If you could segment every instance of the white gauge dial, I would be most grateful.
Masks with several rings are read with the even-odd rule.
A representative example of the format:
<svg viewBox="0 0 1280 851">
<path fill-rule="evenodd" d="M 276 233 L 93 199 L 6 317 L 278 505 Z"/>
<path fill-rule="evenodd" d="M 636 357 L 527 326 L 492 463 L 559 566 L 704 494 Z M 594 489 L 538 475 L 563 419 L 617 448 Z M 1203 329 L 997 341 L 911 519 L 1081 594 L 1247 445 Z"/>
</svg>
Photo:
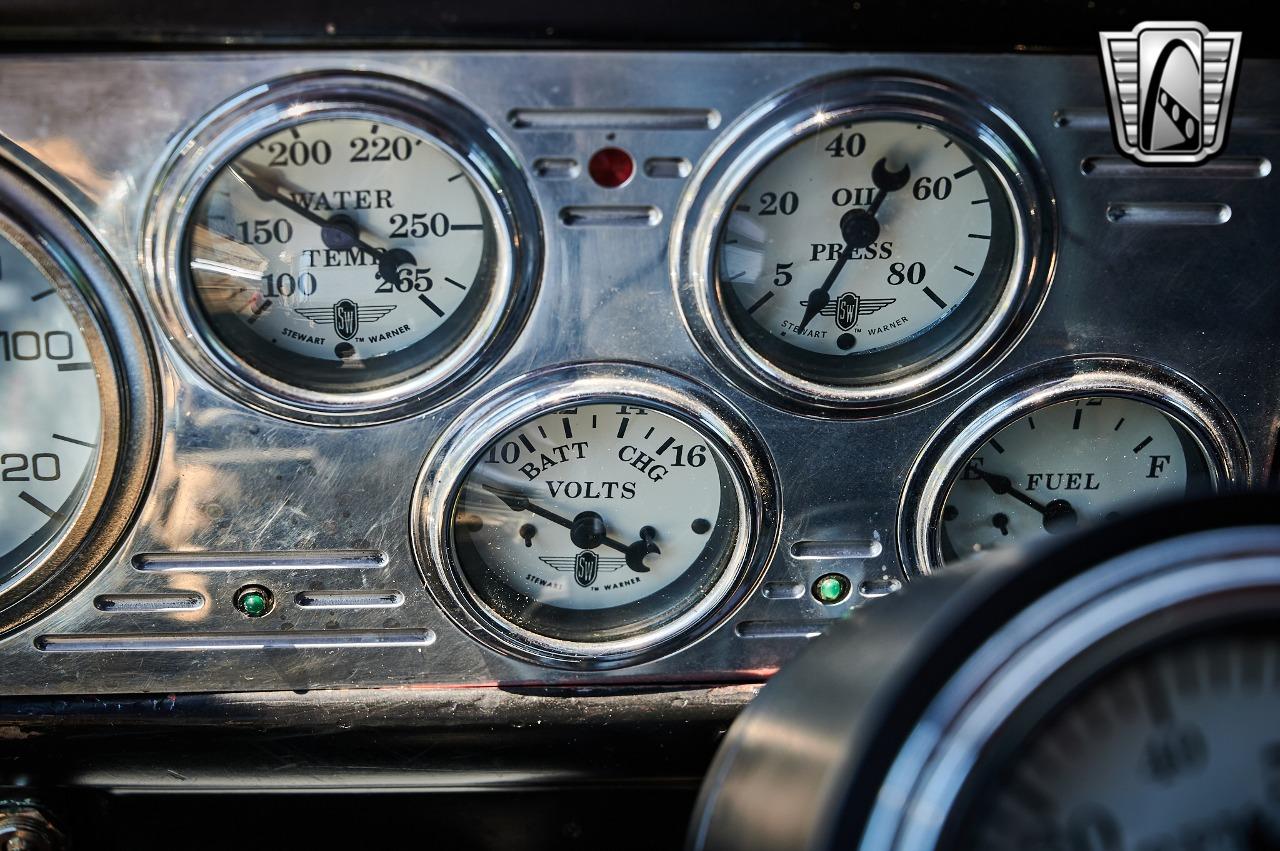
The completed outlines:
<svg viewBox="0 0 1280 851">
<path fill-rule="evenodd" d="M 5 399 L 5 413 L 0 419 L 0 582 L 23 566 L 71 524 L 90 487 L 99 451 L 103 417 L 98 381 L 84 333 L 85 315 L 74 313 L 55 284 L 26 252 L 0 235 L 0 398 Z"/>
<path fill-rule="evenodd" d="M 1188 640 L 1120 668 L 1072 699 L 1021 749 L 995 782 L 986 784 L 965 838 L 955 847 L 994 849 L 1275 849 L 1280 845 L 1280 681 L 1274 674 L 1280 664 L 1280 641 L 1253 636 Z"/>
<path fill-rule="evenodd" d="M 637 402 L 609 402 L 553 411 L 536 417 L 492 442 L 476 461 L 461 486 L 453 516 L 454 553 L 469 584 L 489 607 L 522 628 L 544 635 L 581 641 L 603 640 L 676 615 L 699 600 L 722 573 L 739 537 L 740 497 L 716 444 L 680 418 Z"/>
<path fill-rule="evenodd" d="M 988 163 L 968 146 L 932 125 L 903 120 L 873 120 L 833 125 L 800 139 L 775 156 L 745 185 L 732 204 L 718 247 L 717 277 L 732 320 L 749 343 L 767 357 L 788 363 L 799 372 L 840 372 L 837 366 L 822 367 L 822 358 L 849 359 L 899 346 L 933 329 L 971 300 L 992 301 L 1008 275 L 1013 248 L 1008 197 Z M 982 319 L 993 305 L 973 304 L 958 318 L 965 323 Z M 954 342 L 954 332 L 936 344 L 939 349 Z"/>
<path fill-rule="evenodd" d="M 1053 403 L 1007 425 L 973 453 L 952 486 L 942 510 L 941 540 L 944 558 L 950 561 L 989 549 L 1074 530 L 1080 524 L 1110 519 L 1136 504 L 1174 499 L 1211 486 L 1206 458 L 1182 425 L 1156 406 L 1127 397 L 1098 397 Z"/>
<path fill-rule="evenodd" d="M 360 118 L 322 118 L 297 124 L 254 142 L 220 170 L 203 192 L 188 232 L 188 260 L 195 297 L 225 347 L 260 370 L 289 383 L 330 389 L 374 383 L 391 375 L 422 368 L 448 354 L 469 333 L 493 283 L 500 235 L 480 184 L 462 160 L 426 134 L 389 121 Z"/>
</svg>

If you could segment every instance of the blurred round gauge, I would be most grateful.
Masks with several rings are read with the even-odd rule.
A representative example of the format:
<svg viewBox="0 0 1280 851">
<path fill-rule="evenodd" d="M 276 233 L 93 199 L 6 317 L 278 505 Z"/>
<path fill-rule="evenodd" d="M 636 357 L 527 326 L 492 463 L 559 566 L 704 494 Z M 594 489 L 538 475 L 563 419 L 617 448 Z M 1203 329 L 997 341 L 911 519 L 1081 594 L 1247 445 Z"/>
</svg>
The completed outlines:
<svg viewBox="0 0 1280 851">
<path fill-rule="evenodd" d="M 80 227 L 40 189 L 7 167 L 0 169 L 0 396 L 6 403 L 0 422 L 0 633 L 26 622 L 59 601 L 100 565 L 129 523 L 149 471 L 154 430 L 153 373 L 136 314 L 114 270 Z"/>
</svg>

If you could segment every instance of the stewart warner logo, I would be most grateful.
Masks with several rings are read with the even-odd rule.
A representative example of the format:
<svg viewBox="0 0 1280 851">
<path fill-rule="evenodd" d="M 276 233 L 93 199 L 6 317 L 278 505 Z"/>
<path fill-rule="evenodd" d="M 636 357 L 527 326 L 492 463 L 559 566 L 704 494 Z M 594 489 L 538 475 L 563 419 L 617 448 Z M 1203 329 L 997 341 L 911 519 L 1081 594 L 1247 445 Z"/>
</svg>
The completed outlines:
<svg viewBox="0 0 1280 851">
<path fill-rule="evenodd" d="M 358 333 L 361 323 L 372 323 L 377 322 L 395 309 L 396 305 L 378 305 L 362 307 L 349 299 L 343 299 L 333 304 L 331 308 L 295 308 L 296 312 L 311 321 L 320 324 L 332 323 L 338 336 L 345 340 L 350 340 Z"/>
<path fill-rule="evenodd" d="M 821 316 L 833 317 L 837 326 L 842 330 L 848 331 L 856 326 L 860 317 L 873 314 L 895 302 L 896 298 L 880 299 L 863 298 L 852 292 L 845 292 L 833 301 L 829 301 L 820 311 Z M 808 307 L 807 299 L 800 302 L 802 307 Z"/>
<path fill-rule="evenodd" d="M 1198 164 L 1218 154 L 1225 143 L 1239 61 L 1241 32 L 1213 33 L 1197 22 L 1147 22 L 1128 32 L 1100 32 L 1102 55 L 1115 140 L 1120 151 L 1141 164 Z"/>
</svg>

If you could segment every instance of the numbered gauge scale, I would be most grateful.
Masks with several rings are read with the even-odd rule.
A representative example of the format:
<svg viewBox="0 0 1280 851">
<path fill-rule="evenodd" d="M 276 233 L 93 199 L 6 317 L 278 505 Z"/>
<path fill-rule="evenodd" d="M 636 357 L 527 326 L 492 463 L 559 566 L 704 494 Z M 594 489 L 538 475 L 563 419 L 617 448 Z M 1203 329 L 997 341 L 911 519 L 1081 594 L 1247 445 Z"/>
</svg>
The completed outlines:
<svg viewBox="0 0 1280 851">
<path fill-rule="evenodd" d="M 1111 521 L 1147 505 L 1203 496 L 1230 487 L 1245 459 L 1238 431 L 1229 415 L 1210 395 L 1185 378 L 1154 365 L 1117 358 L 1081 358 L 1053 362 L 999 383 L 957 413 L 941 430 L 913 470 L 904 495 L 902 536 L 904 561 L 923 572 L 988 551 L 1071 535 L 1083 527 Z"/>
<path fill-rule="evenodd" d="M 817 83 L 752 116 L 705 170 L 688 206 L 687 261 L 677 270 L 678 284 L 698 343 L 710 345 L 772 395 L 799 405 L 866 411 L 890 409 L 920 402 L 963 374 L 992 361 L 1026 327 L 1043 294 L 1050 235 L 1044 217 L 1047 196 L 1017 132 L 959 94 L 921 81 L 851 79 Z"/>
<path fill-rule="evenodd" d="M 0 392 L 6 407 L 0 422 L 0 634 L 23 624 L 57 603 L 100 565 L 127 527 L 119 519 L 133 515 L 148 473 L 155 427 L 150 363 L 135 312 L 118 277 L 82 229 L 39 188 L 7 166 L 0 166 Z"/>
<path fill-rule="evenodd" d="M 516 279 L 527 274 L 526 248 L 516 249 L 516 206 L 527 208 L 527 198 L 496 183 L 505 153 L 470 138 L 483 133 L 476 119 L 439 96 L 375 77 L 288 80 L 248 107 L 237 105 L 223 120 L 201 130 L 218 152 L 192 163 L 180 161 L 166 187 L 187 183 L 195 203 L 175 207 L 170 257 L 160 258 L 177 291 L 176 314 L 195 326 L 202 352 L 271 407 L 309 408 L 319 416 L 368 415 L 416 395 L 439 396 L 456 388 L 478 367 L 481 353 L 492 349 L 512 304 L 525 296 Z M 303 107 L 280 108 L 293 94 L 314 98 Z"/>
<path fill-rule="evenodd" d="M 770 494 L 772 487 L 748 488 L 746 482 L 760 470 L 744 458 L 761 456 L 741 435 L 691 397 L 678 398 L 643 380 L 622 381 L 614 392 L 589 391 L 593 381 L 579 377 L 552 384 L 541 395 L 522 392 L 516 415 L 499 417 L 464 440 L 445 437 L 420 486 L 430 502 L 422 519 L 434 562 L 449 594 L 503 640 L 503 645 L 553 664 L 572 660 L 597 664 L 630 660 L 701 626 L 741 588 L 751 554 L 759 549 L 760 494 Z M 497 410 L 509 415 L 514 407 L 500 396 Z M 581 376 L 580 368 L 553 374 Z"/>
</svg>

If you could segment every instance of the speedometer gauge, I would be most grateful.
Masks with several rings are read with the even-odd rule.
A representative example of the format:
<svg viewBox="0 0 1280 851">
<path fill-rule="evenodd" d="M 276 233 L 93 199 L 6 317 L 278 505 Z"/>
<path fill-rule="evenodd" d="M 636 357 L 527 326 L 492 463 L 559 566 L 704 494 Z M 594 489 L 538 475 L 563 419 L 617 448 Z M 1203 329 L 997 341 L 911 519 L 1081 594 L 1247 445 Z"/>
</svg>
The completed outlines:
<svg viewBox="0 0 1280 851">
<path fill-rule="evenodd" d="M 465 445 L 462 472 L 439 505 L 440 558 L 446 560 L 445 573 L 478 614 L 528 650 L 602 660 L 647 649 L 697 625 L 740 584 L 759 524 L 756 491 L 747 487 L 752 449 L 734 449 L 735 435 L 717 419 L 707 418 L 691 396 L 672 403 L 669 392 L 655 397 L 648 386 L 623 382 L 613 391 L 586 392 L 584 382 L 560 386 L 530 399 L 526 408 Z"/>
<path fill-rule="evenodd" d="M 0 232 L 0 397 L 6 400 L 7 411 L 0 426 L 0 583 L 62 533 L 81 508 L 91 484 L 103 436 L 103 401 L 87 335 L 96 333 L 91 326 L 82 326 L 84 311 L 18 241 L 19 235 Z"/>
<path fill-rule="evenodd" d="M 75 590 L 116 546 L 141 498 L 142 487 L 149 475 L 154 427 L 153 374 L 137 316 L 116 273 L 81 228 L 50 197 L 7 165 L 0 165 L 0 394 L 5 406 L 0 422 L 0 635 L 32 619 Z"/>
<path fill-rule="evenodd" d="M 174 191 L 172 223 L 157 221 L 166 250 L 158 271 L 171 277 L 176 318 L 195 326 L 194 339 L 231 391 L 273 411 L 324 421 L 378 420 L 402 412 L 409 403 L 448 394 L 493 359 L 486 356 L 521 318 L 511 313 L 527 299 L 530 247 L 520 244 L 516 207 L 530 207 L 520 189 L 498 184 L 506 156 L 473 116 L 442 97 L 376 76 L 289 80 L 247 104 L 237 104 L 195 134 L 210 139 L 211 151 L 200 159 L 184 150 L 161 194 Z"/>
<path fill-rule="evenodd" d="M 691 332 L 704 351 L 744 374 L 773 401 L 808 408 L 882 413 L 921 403 L 999 358 L 1026 328 L 1044 295 L 1052 249 L 1051 202 L 1033 155 L 1016 129 L 962 94 L 933 83 L 903 79 L 841 78 L 820 81 L 759 108 L 706 160 L 683 210 L 675 247 L 677 285 Z"/>
</svg>

